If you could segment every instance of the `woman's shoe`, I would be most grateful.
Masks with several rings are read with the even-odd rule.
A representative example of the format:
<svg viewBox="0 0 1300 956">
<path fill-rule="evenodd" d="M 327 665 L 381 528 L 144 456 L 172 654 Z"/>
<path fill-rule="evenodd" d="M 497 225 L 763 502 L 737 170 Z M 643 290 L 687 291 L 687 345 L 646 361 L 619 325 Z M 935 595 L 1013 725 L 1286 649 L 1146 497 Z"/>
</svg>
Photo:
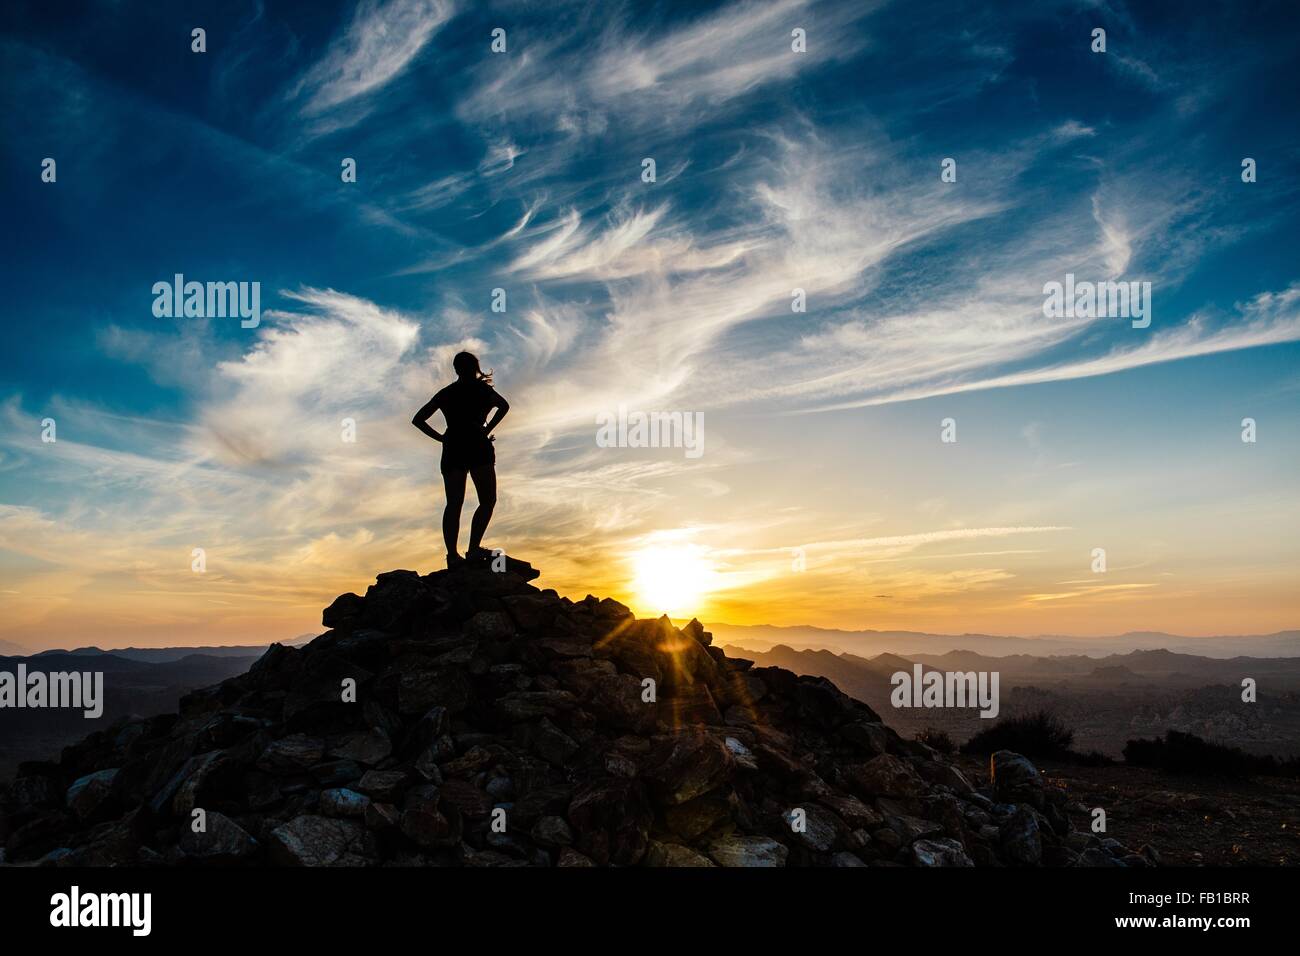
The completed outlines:
<svg viewBox="0 0 1300 956">
<path fill-rule="evenodd" d="M 475 547 L 468 550 L 466 555 L 466 559 L 472 561 L 488 561 L 493 557 L 493 553 L 487 549 L 480 547 Z"/>
<path fill-rule="evenodd" d="M 447 568 L 452 569 L 463 565 L 466 563 L 465 558 L 461 557 L 458 553 L 453 552 L 447 554 L 446 558 Z"/>
</svg>

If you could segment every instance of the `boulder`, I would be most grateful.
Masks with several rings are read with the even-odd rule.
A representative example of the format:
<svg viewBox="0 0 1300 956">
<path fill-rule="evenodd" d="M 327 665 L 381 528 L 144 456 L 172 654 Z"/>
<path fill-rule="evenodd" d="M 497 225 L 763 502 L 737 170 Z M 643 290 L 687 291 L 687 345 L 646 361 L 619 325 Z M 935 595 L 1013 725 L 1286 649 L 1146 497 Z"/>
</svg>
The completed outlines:
<svg viewBox="0 0 1300 956">
<path fill-rule="evenodd" d="M 956 840 L 931 838 L 918 840 L 911 845 L 912 858 L 915 865 L 925 867 L 973 867 L 974 863 L 965 851 L 964 847 Z"/>
<path fill-rule="evenodd" d="M 91 820 L 102 817 L 113 790 L 113 783 L 119 772 L 118 768 L 111 768 L 90 773 L 75 780 L 66 792 L 65 801 L 68 808 L 82 820 Z"/>
<path fill-rule="evenodd" d="M 320 796 L 320 810 L 324 815 L 332 817 L 364 817 L 367 808 L 371 801 L 370 797 L 346 788 L 334 788 L 323 791 Z"/>
<path fill-rule="evenodd" d="M 760 836 L 730 835 L 715 842 L 709 848 L 709 855 L 717 865 L 725 867 L 785 867 L 789 851 L 786 846 L 768 837 Z"/>
<path fill-rule="evenodd" d="M 632 865 L 640 861 L 648 845 L 648 833 L 654 817 L 651 801 L 639 780 L 617 779 L 592 781 L 580 787 L 574 796 L 568 811 L 568 820 L 575 833 L 574 846 L 599 865 Z"/>
<path fill-rule="evenodd" d="M 1041 836 L 1036 815 L 1029 806 L 1019 806 L 1011 816 L 1000 825 L 999 832 L 1001 846 L 1008 862 L 1019 865 L 1028 866 L 1036 865 L 1042 860 L 1043 848 Z"/>
<path fill-rule="evenodd" d="M 651 867 L 711 867 L 716 865 L 705 856 L 685 845 L 651 841 L 642 864 Z"/>
<path fill-rule="evenodd" d="M 370 767 L 379 764 L 392 753 L 392 745 L 387 734 L 376 730 L 349 734 L 329 749 L 329 756 L 338 759 L 349 759 Z"/>
<path fill-rule="evenodd" d="M 1028 802 L 1039 808 L 1043 807 L 1043 782 L 1038 770 L 1026 757 L 1011 751 L 995 751 L 990 757 L 990 777 L 997 799 L 1005 803 Z"/>
<path fill-rule="evenodd" d="M 851 766 L 845 771 L 850 784 L 858 795 L 864 798 L 873 798 L 878 796 L 909 797 L 919 796 L 927 790 L 926 784 L 910 763 L 899 757 L 887 754 L 882 754 L 865 763 Z"/>
<path fill-rule="evenodd" d="M 255 858 L 260 850 L 258 842 L 240 826 L 222 813 L 208 810 L 205 814 L 205 828 L 203 832 L 194 832 L 192 826 L 184 826 L 179 845 L 188 858 L 205 865 L 227 865 L 241 863 Z"/>
<path fill-rule="evenodd" d="M 262 753 L 257 761 L 257 766 L 268 773 L 277 774 L 287 774 L 299 771 L 305 771 L 321 761 L 325 753 L 325 745 L 323 740 L 302 734 L 294 734 L 272 742 Z"/>
<path fill-rule="evenodd" d="M 531 835 L 536 842 L 542 846 L 561 847 L 569 846 L 573 841 L 573 834 L 568 824 L 563 817 L 551 815 L 543 817 L 534 825 L 531 831 Z"/>
<path fill-rule="evenodd" d="M 658 798 L 669 805 L 681 804 L 718 787 L 727 782 L 735 772 L 735 759 L 723 741 L 711 735 L 693 732 L 670 737 L 660 744 L 653 767 L 646 774 Z"/>
<path fill-rule="evenodd" d="M 333 819 L 317 815 L 303 814 L 270 831 L 272 861 L 280 865 L 323 867 L 346 866 L 350 867 L 371 865 L 377 861 L 377 851 L 373 838 L 363 826 L 351 820 Z"/>
</svg>

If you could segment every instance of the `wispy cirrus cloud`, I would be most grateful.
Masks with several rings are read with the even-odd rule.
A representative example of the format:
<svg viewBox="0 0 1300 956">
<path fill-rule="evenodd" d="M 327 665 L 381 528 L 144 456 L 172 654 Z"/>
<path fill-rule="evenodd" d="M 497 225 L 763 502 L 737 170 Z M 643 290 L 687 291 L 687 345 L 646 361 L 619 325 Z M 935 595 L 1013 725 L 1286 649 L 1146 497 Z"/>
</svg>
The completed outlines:
<svg viewBox="0 0 1300 956">
<path fill-rule="evenodd" d="M 498 116 L 543 118 L 561 131 L 583 135 L 604 133 L 615 115 L 622 125 L 642 125 L 656 120 L 688 125 L 702 119 L 704 111 L 715 110 L 763 87 L 790 81 L 803 69 L 810 70 L 854 56 L 866 41 L 865 34 L 848 29 L 878 7 L 878 3 L 819 4 L 804 0 L 728 4 L 662 32 L 638 29 L 616 14 L 597 24 L 579 19 L 573 31 L 522 51 L 510 64 L 484 63 L 476 86 L 459 107 L 460 115 L 477 123 Z M 792 52 L 792 31 L 797 28 L 811 33 L 806 56 Z"/>
<path fill-rule="evenodd" d="M 351 22 L 320 59 L 305 72 L 289 95 L 306 98 L 301 108 L 304 116 L 313 117 L 373 93 L 382 88 L 408 68 L 430 40 L 454 15 L 454 7 L 450 0 L 363 0 L 354 13 Z"/>
</svg>

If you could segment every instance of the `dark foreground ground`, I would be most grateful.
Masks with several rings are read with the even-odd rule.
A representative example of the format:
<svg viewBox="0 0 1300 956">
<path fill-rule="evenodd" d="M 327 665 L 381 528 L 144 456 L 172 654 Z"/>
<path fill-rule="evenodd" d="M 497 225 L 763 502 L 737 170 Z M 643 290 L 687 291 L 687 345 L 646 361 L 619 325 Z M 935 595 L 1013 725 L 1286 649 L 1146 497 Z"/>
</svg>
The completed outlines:
<svg viewBox="0 0 1300 956">
<path fill-rule="evenodd" d="M 1086 767 L 1037 760 L 1048 786 L 1068 794 L 1067 806 L 1072 824 L 1078 831 L 1089 832 L 1094 807 L 1106 808 L 1107 835 L 1129 846 L 1148 845 L 1157 848 L 1161 865 L 1188 866 L 1300 865 L 1300 781 L 1284 778 L 1259 777 L 1235 781 L 1202 776 L 1183 776 L 1125 765 Z M 988 781 L 987 759 L 959 756 L 955 761 L 977 787 Z"/>
</svg>

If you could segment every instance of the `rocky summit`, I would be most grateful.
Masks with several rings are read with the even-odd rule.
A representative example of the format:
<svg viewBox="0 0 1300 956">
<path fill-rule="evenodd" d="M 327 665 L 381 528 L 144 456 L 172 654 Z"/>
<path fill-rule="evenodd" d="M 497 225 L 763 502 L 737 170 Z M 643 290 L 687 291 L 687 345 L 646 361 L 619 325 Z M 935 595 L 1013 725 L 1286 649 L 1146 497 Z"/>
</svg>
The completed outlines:
<svg viewBox="0 0 1300 956">
<path fill-rule="evenodd" d="M 500 560 L 422 575 L 405 569 L 381 574 L 365 595 L 343 594 L 323 612 L 324 633 L 302 648 L 274 645 L 245 674 L 183 697 L 178 714 L 125 719 L 64 750 L 58 762 L 25 763 L 4 792 L 0 827 L 6 863 L 35 865 L 536 866 L 952 866 L 1143 862 L 1116 842 L 1071 830 L 1062 793 L 1046 786 L 1028 759 L 1006 752 L 993 755 L 989 785 L 980 788 L 930 747 L 897 736 L 868 706 L 841 693 L 831 682 L 723 655 L 697 620 L 679 629 L 667 619 L 638 619 L 614 599 L 572 601 L 528 583 L 539 575 L 527 562 Z"/>
</svg>

